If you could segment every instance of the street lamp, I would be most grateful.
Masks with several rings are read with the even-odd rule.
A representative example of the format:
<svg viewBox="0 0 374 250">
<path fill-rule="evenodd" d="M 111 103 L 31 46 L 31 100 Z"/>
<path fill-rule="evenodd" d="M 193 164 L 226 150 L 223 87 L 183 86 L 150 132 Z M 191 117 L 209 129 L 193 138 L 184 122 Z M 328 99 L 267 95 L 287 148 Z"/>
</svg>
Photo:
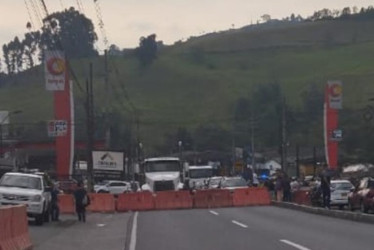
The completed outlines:
<svg viewBox="0 0 374 250">
<path fill-rule="evenodd" d="M 2 127 L 3 129 L 3 123 L 12 115 L 18 114 L 23 112 L 21 111 L 23 110 L 14 110 L 16 111 L 12 111 L 8 112 L 8 113 L 0 122 L 0 158 L 4 157 L 3 156 L 3 132 Z"/>
</svg>

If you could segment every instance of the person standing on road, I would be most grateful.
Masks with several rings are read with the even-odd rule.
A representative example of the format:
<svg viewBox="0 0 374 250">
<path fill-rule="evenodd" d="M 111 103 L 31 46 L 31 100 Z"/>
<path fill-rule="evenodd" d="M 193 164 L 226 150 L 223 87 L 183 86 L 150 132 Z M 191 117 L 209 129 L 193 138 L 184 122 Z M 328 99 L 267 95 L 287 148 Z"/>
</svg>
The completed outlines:
<svg viewBox="0 0 374 250">
<path fill-rule="evenodd" d="M 51 192 L 51 217 L 52 221 L 59 221 L 59 210 L 58 199 L 58 195 L 60 192 L 56 183 L 54 183 Z"/>
<path fill-rule="evenodd" d="M 282 179 L 283 179 L 281 175 L 279 174 L 277 177 L 275 185 L 276 196 L 276 200 L 279 202 L 283 200 L 283 190 Z"/>
<path fill-rule="evenodd" d="M 291 189 L 290 180 L 288 176 L 286 175 L 285 174 L 282 180 L 283 194 L 283 201 L 288 202 L 292 201 L 291 200 Z"/>
<path fill-rule="evenodd" d="M 325 173 L 321 175 L 321 186 L 323 202 L 323 207 L 330 209 L 330 195 L 331 197 L 330 182 L 331 180 L 329 176 Z"/>
<path fill-rule="evenodd" d="M 86 222 L 86 208 L 90 203 L 89 196 L 87 195 L 87 191 L 84 189 L 83 184 L 82 182 L 78 182 L 78 186 L 76 190 L 74 192 L 74 196 L 75 202 L 76 212 L 78 216 L 78 220 L 81 221 Z"/>
</svg>

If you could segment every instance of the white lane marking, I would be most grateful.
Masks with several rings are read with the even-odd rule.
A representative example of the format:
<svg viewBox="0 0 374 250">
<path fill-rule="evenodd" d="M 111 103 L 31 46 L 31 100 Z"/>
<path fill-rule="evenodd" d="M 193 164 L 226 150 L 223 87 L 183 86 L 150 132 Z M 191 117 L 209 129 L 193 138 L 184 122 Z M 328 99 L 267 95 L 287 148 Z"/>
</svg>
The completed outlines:
<svg viewBox="0 0 374 250">
<path fill-rule="evenodd" d="M 132 229 L 131 234 L 131 238 L 129 250 L 135 250 L 136 246 L 137 234 L 137 222 L 138 212 L 135 212 L 134 218 L 133 221 Z"/>
<path fill-rule="evenodd" d="M 248 228 L 248 226 L 237 221 L 233 220 L 232 219 L 232 223 L 233 223 L 239 226 L 244 228 Z"/>
<path fill-rule="evenodd" d="M 288 240 L 283 239 L 281 240 L 280 241 L 291 246 L 295 247 L 296 249 L 303 250 L 310 250 L 310 249 L 298 244 Z"/>
<path fill-rule="evenodd" d="M 103 227 L 107 224 L 97 224 L 97 227 Z"/>
<path fill-rule="evenodd" d="M 220 214 L 212 210 L 209 211 L 209 212 L 214 215 L 218 216 Z"/>
</svg>

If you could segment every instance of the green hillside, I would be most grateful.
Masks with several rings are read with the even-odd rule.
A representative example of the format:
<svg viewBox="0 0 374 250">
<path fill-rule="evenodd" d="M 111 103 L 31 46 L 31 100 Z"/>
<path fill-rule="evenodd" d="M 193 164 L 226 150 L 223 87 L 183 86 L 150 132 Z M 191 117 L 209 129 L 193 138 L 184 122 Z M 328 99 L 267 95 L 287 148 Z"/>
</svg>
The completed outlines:
<svg viewBox="0 0 374 250">
<path fill-rule="evenodd" d="M 333 79 L 343 80 L 344 86 L 344 105 L 347 110 L 360 110 L 368 104 L 368 100 L 374 92 L 374 59 L 374 21 L 335 20 L 246 28 L 201 36 L 163 49 L 159 52 L 157 60 L 147 69 L 140 69 L 135 56 L 116 57 L 112 56 L 109 60 L 110 74 L 111 110 L 122 114 L 123 120 L 112 120 L 113 124 L 123 122 L 123 127 L 130 128 L 131 107 L 123 92 L 125 88 L 139 115 L 140 140 L 151 152 L 165 143 L 165 134 L 174 135 L 178 128 L 186 128 L 192 135 L 198 126 L 208 124 L 230 131 L 233 126 L 235 107 L 239 98 L 251 98 L 254 89 L 261 85 L 278 83 L 290 108 L 296 112 L 302 112 L 305 94 L 311 84 L 315 84 L 322 93 L 326 80 Z M 24 113 L 16 118 L 18 122 L 32 123 L 53 118 L 52 94 L 44 90 L 43 72 L 40 66 L 6 80 L 0 89 L 0 107 L 4 110 L 22 109 Z M 88 73 L 88 64 L 91 60 L 94 65 L 94 73 L 95 105 L 98 113 L 105 112 L 104 98 L 104 70 L 103 57 L 73 61 L 72 66 L 83 89 Z M 313 124 L 312 128 L 306 129 L 307 134 L 295 134 L 290 137 L 296 139 L 302 137 L 304 144 L 322 144 L 321 120 L 313 120 L 304 125 Z M 75 83 L 75 95 L 78 120 L 83 121 L 83 104 L 84 96 Z M 278 143 L 275 137 L 273 147 Z M 259 106 L 258 114 L 263 112 Z M 131 123 L 135 128 L 135 123 L 133 119 Z M 273 100 L 266 100 L 271 104 Z"/>
</svg>

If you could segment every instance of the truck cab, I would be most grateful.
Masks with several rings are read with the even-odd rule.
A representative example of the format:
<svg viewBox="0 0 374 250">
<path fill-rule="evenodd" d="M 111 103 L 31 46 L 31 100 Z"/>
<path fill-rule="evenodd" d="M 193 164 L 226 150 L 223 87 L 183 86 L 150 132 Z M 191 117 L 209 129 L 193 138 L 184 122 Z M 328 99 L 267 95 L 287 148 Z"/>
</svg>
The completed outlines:
<svg viewBox="0 0 374 250">
<path fill-rule="evenodd" d="M 159 157 L 155 158 L 151 158 L 145 159 L 141 166 L 141 173 L 144 177 L 144 183 L 142 186 L 142 190 L 154 192 L 159 191 L 178 190 L 183 189 L 183 184 L 181 181 L 181 174 L 182 170 L 181 165 L 179 158 L 173 157 Z"/>
<path fill-rule="evenodd" d="M 208 165 L 204 166 L 188 166 L 187 169 L 188 174 L 186 175 L 188 176 L 186 181 L 188 181 L 188 184 L 191 189 L 202 189 L 207 188 L 209 179 L 213 176 L 213 167 Z"/>
</svg>

